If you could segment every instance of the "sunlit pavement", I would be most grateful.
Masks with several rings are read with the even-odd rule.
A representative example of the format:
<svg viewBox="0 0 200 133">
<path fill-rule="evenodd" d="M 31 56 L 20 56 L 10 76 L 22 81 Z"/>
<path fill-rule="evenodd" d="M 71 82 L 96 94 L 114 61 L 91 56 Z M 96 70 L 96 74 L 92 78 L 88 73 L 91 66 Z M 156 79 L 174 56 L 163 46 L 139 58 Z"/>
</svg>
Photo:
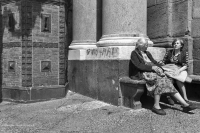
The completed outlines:
<svg viewBox="0 0 200 133">
<path fill-rule="evenodd" d="M 133 110 L 128 108 L 115 106 L 99 101 L 90 98 L 71 92 L 69 92 L 66 98 L 42 102 L 24 104 L 20 103 L 2 102 L 0 105 L 0 133 L 184 133 L 199 133 L 200 131 L 199 124 L 200 126 L 200 109 L 193 110 L 189 113 L 182 112 L 182 109 L 179 104 L 172 106 L 166 105 L 168 104 L 161 103 L 168 115 L 164 116 L 157 115 L 151 112 L 150 107 L 144 108 L 137 110 Z M 200 106 L 197 102 L 195 106 Z"/>
</svg>

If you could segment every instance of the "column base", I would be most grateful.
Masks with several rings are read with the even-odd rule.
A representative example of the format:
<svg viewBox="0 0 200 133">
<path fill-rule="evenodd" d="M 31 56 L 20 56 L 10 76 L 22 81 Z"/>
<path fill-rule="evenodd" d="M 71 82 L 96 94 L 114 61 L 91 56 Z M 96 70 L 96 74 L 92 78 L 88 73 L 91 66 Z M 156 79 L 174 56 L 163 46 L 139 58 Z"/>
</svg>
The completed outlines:
<svg viewBox="0 0 200 133">
<path fill-rule="evenodd" d="M 135 46 L 138 39 L 140 39 L 142 37 L 146 38 L 147 40 L 148 38 L 148 42 L 149 46 L 153 46 L 153 43 L 147 36 L 135 34 L 115 34 L 113 35 L 105 35 L 99 40 L 101 41 L 97 42 L 97 46 L 100 47 L 115 46 Z"/>
<path fill-rule="evenodd" d="M 74 48 L 74 50 L 79 49 L 84 49 L 93 48 L 97 48 L 96 44 L 94 45 L 95 44 L 91 45 L 71 45 L 70 44 L 69 49 L 73 50 Z"/>
<path fill-rule="evenodd" d="M 96 45 L 96 41 L 88 40 L 84 40 L 82 41 L 72 41 L 72 42 L 69 47 L 69 49 L 83 49 L 94 48 L 98 47 Z"/>
</svg>

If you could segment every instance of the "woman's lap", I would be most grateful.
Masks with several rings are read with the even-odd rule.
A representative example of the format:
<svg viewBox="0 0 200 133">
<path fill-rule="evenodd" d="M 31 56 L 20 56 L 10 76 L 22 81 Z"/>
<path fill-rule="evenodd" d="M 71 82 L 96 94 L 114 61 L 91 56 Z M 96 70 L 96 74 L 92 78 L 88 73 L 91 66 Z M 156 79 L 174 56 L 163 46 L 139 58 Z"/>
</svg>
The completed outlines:
<svg viewBox="0 0 200 133">
<path fill-rule="evenodd" d="M 177 93 L 177 91 L 174 86 L 172 82 L 172 80 L 165 76 L 163 77 L 158 76 L 157 74 L 152 72 L 150 72 L 146 73 L 148 72 L 145 73 L 148 78 L 148 80 L 146 77 L 145 79 L 147 83 L 146 82 L 147 91 L 148 89 L 148 94 L 153 96 L 154 95 L 160 95 L 164 93 Z M 155 76 L 157 80 L 154 83 L 153 85 L 151 80 L 150 80 L 151 78 L 155 78 Z"/>
</svg>

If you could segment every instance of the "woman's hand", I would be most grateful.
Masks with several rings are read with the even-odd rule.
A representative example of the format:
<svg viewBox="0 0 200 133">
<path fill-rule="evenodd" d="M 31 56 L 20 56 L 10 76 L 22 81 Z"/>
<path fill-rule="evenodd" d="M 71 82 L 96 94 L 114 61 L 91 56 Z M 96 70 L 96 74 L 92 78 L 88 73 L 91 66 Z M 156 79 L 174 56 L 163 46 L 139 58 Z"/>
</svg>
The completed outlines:
<svg viewBox="0 0 200 133">
<path fill-rule="evenodd" d="M 162 69 L 161 68 L 157 66 L 153 66 L 152 69 L 160 76 L 165 76 L 165 74 L 164 74 Z"/>
<path fill-rule="evenodd" d="M 178 70 L 176 71 L 175 71 L 173 75 L 176 76 L 180 74 L 181 72 L 182 71 Z"/>
</svg>

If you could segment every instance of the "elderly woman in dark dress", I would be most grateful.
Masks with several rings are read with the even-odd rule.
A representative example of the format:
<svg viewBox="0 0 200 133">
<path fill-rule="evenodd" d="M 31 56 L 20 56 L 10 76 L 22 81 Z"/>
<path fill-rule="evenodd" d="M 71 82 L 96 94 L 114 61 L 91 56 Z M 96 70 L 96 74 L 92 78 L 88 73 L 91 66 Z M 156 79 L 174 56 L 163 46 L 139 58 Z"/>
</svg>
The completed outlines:
<svg viewBox="0 0 200 133">
<path fill-rule="evenodd" d="M 129 68 L 130 74 L 129 76 L 133 79 L 142 79 L 146 80 L 146 84 L 147 90 L 149 95 L 154 97 L 154 105 L 152 109 L 153 112 L 160 115 L 166 115 L 166 112 L 162 109 L 161 108 L 159 104 L 161 94 L 168 93 L 169 93 L 182 104 L 182 107 L 184 111 L 189 111 L 195 109 L 195 107 L 194 106 L 187 103 L 181 96 L 175 88 L 172 83 L 170 79 L 164 74 L 160 64 L 156 61 L 154 59 L 150 53 L 150 52 L 147 51 L 148 46 L 148 42 L 147 39 L 143 38 L 142 38 L 137 41 L 135 50 L 131 52 L 131 59 Z"/>
</svg>

